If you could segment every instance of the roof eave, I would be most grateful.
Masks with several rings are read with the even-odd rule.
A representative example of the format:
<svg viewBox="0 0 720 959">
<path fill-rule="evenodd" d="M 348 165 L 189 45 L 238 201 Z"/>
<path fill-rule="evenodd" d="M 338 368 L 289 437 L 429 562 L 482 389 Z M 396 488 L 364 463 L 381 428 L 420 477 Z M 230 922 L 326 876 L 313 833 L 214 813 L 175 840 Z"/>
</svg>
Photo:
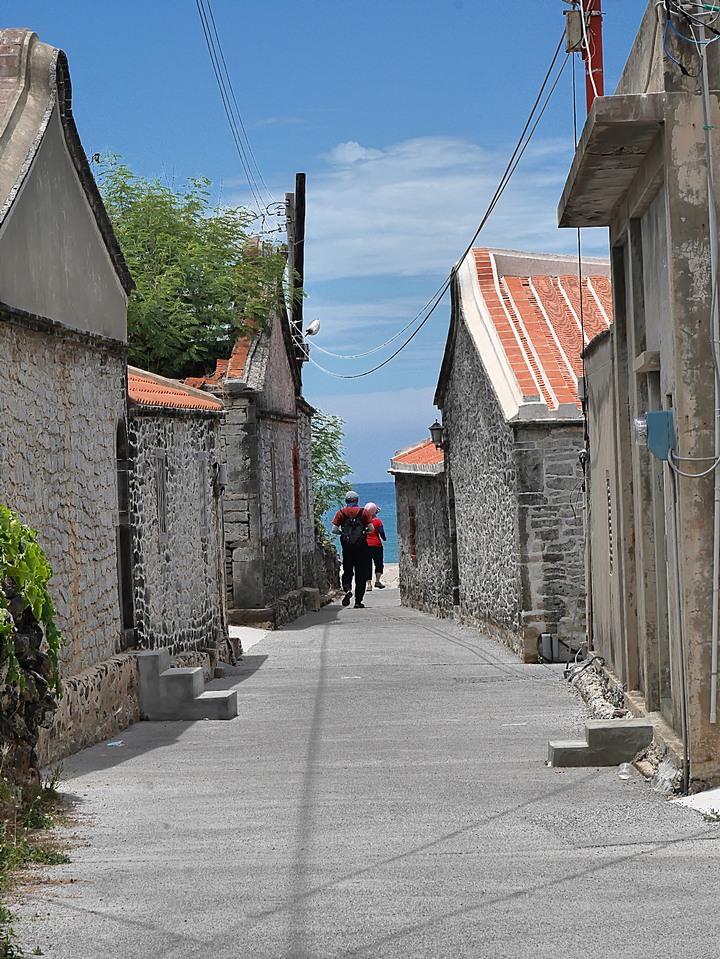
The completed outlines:
<svg viewBox="0 0 720 959">
<path fill-rule="evenodd" d="M 664 93 L 597 97 L 588 115 L 558 207 L 558 227 L 590 227 L 610 225 L 615 208 L 629 187 L 663 127 L 668 95 Z"/>
</svg>

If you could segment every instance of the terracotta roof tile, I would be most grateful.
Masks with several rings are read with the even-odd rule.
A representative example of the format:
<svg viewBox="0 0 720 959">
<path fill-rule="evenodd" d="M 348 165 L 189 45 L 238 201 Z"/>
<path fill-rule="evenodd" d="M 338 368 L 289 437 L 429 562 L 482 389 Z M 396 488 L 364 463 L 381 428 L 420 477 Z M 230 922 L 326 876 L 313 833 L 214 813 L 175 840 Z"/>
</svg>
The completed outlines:
<svg viewBox="0 0 720 959">
<path fill-rule="evenodd" d="M 438 466 L 444 464 L 444 454 L 442 449 L 437 449 L 431 439 L 428 439 L 396 452 L 391 459 L 392 466 L 415 466 L 419 467 L 428 466 Z"/>
<path fill-rule="evenodd" d="M 554 411 L 561 404 L 573 403 L 580 407 L 575 384 L 582 371 L 581 352 L 592 338 L 607 329 L 612 321 L 611 289 L 609 279 L 603 275 L 584 277 L 582 283 L 582 326 L 580 321 L 581 289 L 577 275 L 495 275 L 493 251 L 486 249 L 474 249 L 473 253 L 480 292 L 523 397 L 538 396 Z"/>
<path fill-rule="evenodd" d="M 210 395 L 179 381 L 169 379 L 131 367 L 128 370 L 128 395 L 131 402 L 143 407 L 160 407 L 189 410 L 203 410 L 217 412 L 222 411 L 223 405 L 221 401 Z"/>
</svg>

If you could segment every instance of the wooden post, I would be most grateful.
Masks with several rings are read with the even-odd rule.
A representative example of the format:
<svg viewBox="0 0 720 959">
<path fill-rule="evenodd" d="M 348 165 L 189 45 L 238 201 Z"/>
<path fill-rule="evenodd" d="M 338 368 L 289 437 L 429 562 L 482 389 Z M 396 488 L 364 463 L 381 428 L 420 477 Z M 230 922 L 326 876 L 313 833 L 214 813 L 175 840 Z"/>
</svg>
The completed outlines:
<svg viewBox="0 0 720 959">
<path fill-rule="evenodd" d="M 601 0 L 581 0 L 581 11 L 587 23 L 586 31 L 588 43 L 582 54 L 586 70 L 586 101 L 588 113 L 596 96 L 604 96 L 604 74 L 603 65 Z"/>
</svg>

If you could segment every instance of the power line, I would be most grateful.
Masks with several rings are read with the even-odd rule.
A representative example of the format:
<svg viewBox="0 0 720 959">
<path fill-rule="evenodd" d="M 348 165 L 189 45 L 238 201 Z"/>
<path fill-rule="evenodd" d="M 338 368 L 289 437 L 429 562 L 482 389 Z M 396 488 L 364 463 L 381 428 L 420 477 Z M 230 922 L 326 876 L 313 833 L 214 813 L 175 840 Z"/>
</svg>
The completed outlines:
<svg viewBox="0 0 720 959">
<path fill-rule="evenodd" d="M 399 332 L 394 339 L 407 329 L 428 310 L 424 318 L 408 338 L 385 360 L 371 369 L 357 374 L 338 374 L 325 368 L 309 357 L 310 361 L 318 368 L 330 376 L 342 379 L 356 379 L 372 374 L 386 365 L 400 353 L 412 340 L 422 328 L 435 310 L 450 285 L 456 269 L 465 259 L 495 208 L 530 142 L 563 73 L 569 57 L 567 54 L 536 118 L 535 113 L 542 98 L 566 37 L 563 32 L 559 41 L 537 96 L 493 197 L 476 231 L 450 275 L 414 319 Z"/>
<path fill-rule="evenodd" d="M 224 110 L 233 140 L 255 204 L 260 215 L 264 212 L 265 206 L 260 195 L 260 191 L 251 168 L 250 161 L 240 131 L 240 125 L 244 129 L 241 118 L 239 124 L 233 109 L 234 94 L 230 95 L 220 64 L 225 63 L 216 28 L 214 34 L 209 21 L 212 16 L 209 0 L 195 0 L 201 24 L 213 71 L 220 94 Z M 204 7 L 207 3 L 209 14 Z"/>
</svg>

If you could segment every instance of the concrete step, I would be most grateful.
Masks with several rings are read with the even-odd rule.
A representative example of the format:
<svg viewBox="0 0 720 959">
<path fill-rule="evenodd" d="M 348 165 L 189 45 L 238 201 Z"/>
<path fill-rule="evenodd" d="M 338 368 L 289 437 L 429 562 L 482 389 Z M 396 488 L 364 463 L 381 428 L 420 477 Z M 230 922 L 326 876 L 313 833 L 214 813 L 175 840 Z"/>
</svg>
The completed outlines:
<svg viewBox="0 0 720 959">
<path fill-rule="evenodd" d="M 582 767 L 592 765 L 588 760 L 589 750 L 588 744 L 580 741 L 551 741 L 548 745 L 548 762 L 551 767 Z"/>
<path fill-rule="evenodd" d="M 630 761 L 639 753 L 648 747 L 653 739 L 653 728 L 651 723 L 644 718 L 630 719 L 589 720 L 585 722 L 585 733 L 588 746 L 594 752 L 607 752 L 613 756 L 611 764 Z"/>
<path fill-rule="evenodd" d="M 168 649 L 152 650 L 138 653 L 140 705 L 144 718 L 153 721 L 165 721 L 209 719 L 231 719 L 238 715 L 237 690 L 204 690 L 203 672 L 200 667 L 170 668 L 170 659 Z"/>
<path fill-rule="evenodd" d="M 611 766 L 626 762 L 630 762 L 653 741 L 653 728 L 651 723 L 644 719 L 612 719 L 610 720 L 589 720 L 585 722 L 585 741 L 551 741 L 548 745 L 548 764 L 555 767 L 603 766 Z"/>
<path fill-rule="evenodd" d="M 206 690 L 187 707 L 187 718 L 225 720 L 234 719 L 238 714 L 238 705 L 237 690 Z"/>
</svg>

